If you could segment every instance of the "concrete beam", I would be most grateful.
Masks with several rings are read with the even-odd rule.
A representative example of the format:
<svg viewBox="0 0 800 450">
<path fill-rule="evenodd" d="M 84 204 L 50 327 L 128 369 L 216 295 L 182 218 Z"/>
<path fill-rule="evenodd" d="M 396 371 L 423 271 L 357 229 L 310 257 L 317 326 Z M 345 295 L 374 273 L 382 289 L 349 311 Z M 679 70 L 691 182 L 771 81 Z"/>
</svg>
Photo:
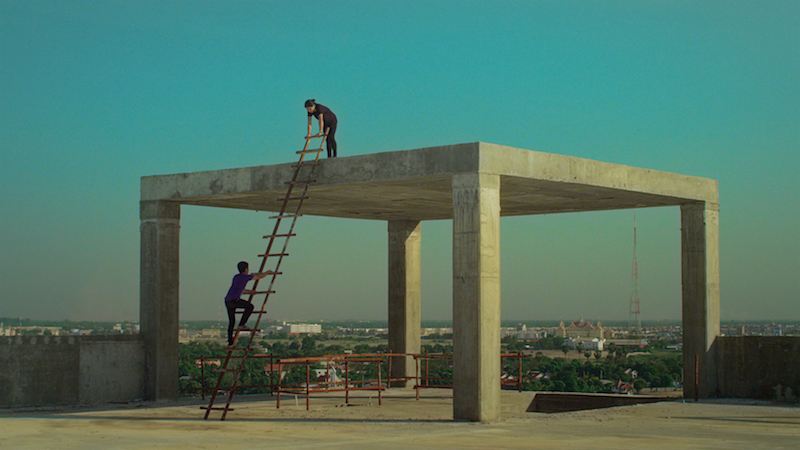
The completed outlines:
<svg viewBox="0 0 800 450">
<path fill-rule="evenodd" d="M 389 221 L 388 226 L 388 310 L 389 348 L 392 353 L 420 354 L 421 344 L 421 223 L 417 221 Z M 415 377 L 416 373 L 413 357 L 408 356 L 404 358 L 393 358 L 391 378 Z M 393 386 L 406 386 L 405 382 L 393 383 Z"/>
<path fill-rule="evenodd" d="M 141 234 L 140 297 L 140 317 L 141 331 L 145 344 L 145 398 L 151 400 L 177 400 L 178 386 L 179 251 L 180 217 L 180 204 L 176 202 L 160 201 L 141 201 L 140 204 Z"/>
<path fill-rule="evenodd" d="M 715 340 L 720 334 L 719 237 L 719 205 L 710 203 L 690 203 L 681 205 L 682 266 L 682 301 L 684 397 L 693 398 L 697 386 L 699 396 L 703 398 L 716 395 L 717 380 L 716 359 L 713 353 Z M 699 383 L 695 382 L 695 369 L 699 372 Z"/>
<path fill-rule="evenodd" d="M 501 214 L 505 216 L 666 206 L 676 206 L 689 202 L 718 203 L 717 182 L 713 180 L 514 148 L 486 143 L 469 143 L 448 146 L 362 155 L 321 160 L 316 172 L 312 201 L 303 206 L 303 214 L 374 220 L 439 220 L 452 218 L 451 178 L 453 174 L 480 173 L 499 175 L 501 179 Z M 281 206 L 280 199 L 293 172 L 290 164 L 143 177 L 141 181 L 142 201 L 166 200 L 195 205 L 267 211 L 279 211 Z"/>
<path fill-rule="evenodd" d="M 474 173 L 470 174 L 454 174 L 452 181 L 453 203 L 453 320 L 454 338 L 453 402 L 454 420 L 493 422 L 500 420 L 501 389 L 500 382 L 500 178 L 495 175 Z"/>
</svg>

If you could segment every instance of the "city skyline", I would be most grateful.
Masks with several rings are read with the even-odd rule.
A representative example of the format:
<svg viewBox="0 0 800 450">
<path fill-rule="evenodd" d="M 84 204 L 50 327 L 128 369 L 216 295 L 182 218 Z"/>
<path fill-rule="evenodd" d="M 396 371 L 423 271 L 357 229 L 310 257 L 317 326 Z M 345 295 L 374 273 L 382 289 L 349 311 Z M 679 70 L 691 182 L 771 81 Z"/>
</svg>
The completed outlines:
<svg viewBox="0 0 800 450">
<path fill-rule="evenodd" d="M 479 141 L 714 179 L 720 187 L 720 258 L 722 320 L 800 320 L 800 243 L 794 238 L 800 225 L 798 170 L 800 163 L 800 3 L 792 1 L 761 3 L 733 1 L 643 3 L 639 2 L 483 1 L 453 7 L 445 2 L 328 2 L 325 24 L 316 23 L 317 2 L 195 2 L 190 9 L 184 2 L 70 2 L 0 0 L 0 123 L 2 238 L 0 316 L 79 320 L 139 320 L 139 181 L 142 176 L 293 162 L 306 130 L 305 99 L 315 98 L 338 114 L 339 157 Z M 681 319 L 680 211 L 677 207 L 501 218 L 502 319 L 549 320 L 576 316 L 627 321 L 630 296 L 634 213 L 637 219 L 637 251 L 642 321 Z M 268 308 L 270 317 L 382 320 L 386 315 L 387 223 L 303 216 Z M 186 206 L 181 211 L 181 320 L 216 318 L 238 260 L 257 261 L 270 214 Z M 447 320 L 452 316 L 451 227 L 449 220 L 422 223 L 422 320 Z"/>
</svg>

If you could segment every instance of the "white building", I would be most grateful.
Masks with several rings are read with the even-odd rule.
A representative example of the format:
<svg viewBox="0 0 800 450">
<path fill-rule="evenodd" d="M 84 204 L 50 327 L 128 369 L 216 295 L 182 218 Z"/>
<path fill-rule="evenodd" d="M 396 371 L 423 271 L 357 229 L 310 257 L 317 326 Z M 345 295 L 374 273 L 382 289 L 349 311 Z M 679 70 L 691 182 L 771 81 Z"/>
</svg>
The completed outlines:
<svg viewBox="0 0 800 450">
<path fill-rule="evenodd" d="M 546 333 L 542 330 L 536 329 L 529 329 L 525 324 L 521 324 L 514 328 L 501 328 L 501 338 L 512 336 L 518 340 L 530 340 L 539 339 L 545 336 Z"/>
<path fill-rule="evenodd" d="M 320 324 L 289 324 L 284 326 L 282 331 L 284 331 L 290 334 L 318 334 L 322 333 L 322 328 Z"/>
<path fill-rule="evenodd" d="M 440 336 L 453 333 L 453 328 L 421 328 L 421 336 L 424 337 L 432 335 L 438 335 Z"/>
<path fill-rule="evenodd" d="M 580 343 L 584 351 L 603 351 L 606 339 L 601 339 L 595 338 L 589 339 L 575 338 L 570 339 L 566 339 L 565 344 L 571 349 L 576 349 Z"/>
<path fill-rule="evenodd" d="M 270 332 L 279 333 L 284 332 L 291 335 L 304 334 L 318 334 L 322 333 L 322 326 L 319 324 L 289 324 L 283 321 L 282 325 L 274 325 L 263 328 L 264 333 L 272 333 Z"/>
</svg>

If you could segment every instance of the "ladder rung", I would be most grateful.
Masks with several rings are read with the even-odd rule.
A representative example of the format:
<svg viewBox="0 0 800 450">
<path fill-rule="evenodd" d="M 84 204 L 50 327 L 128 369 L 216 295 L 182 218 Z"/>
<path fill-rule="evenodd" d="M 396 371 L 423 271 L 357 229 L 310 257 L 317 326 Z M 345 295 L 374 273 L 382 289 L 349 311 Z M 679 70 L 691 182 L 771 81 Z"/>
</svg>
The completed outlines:
<svg viewBox="0 0 800 450">
<path fill-rule="evenodd" d="M 265 310 L 261 310 L 257 311 L 253 311 L 252 314 L 265 314 L 268 312 Z"/>
<path fill-rule="evenodd" d="M 316 166 L 321 164 L 320 162 L 316 161 L 309 161 L 299 164 L 294 164 L 290 166 L 295 168 L 302 167 Z"/>
<path fill-rule="evenodd" d="M 301 214 L 295 214 L 291 213 L 293 214 L 284 214 L 282 215 L 269 217 L 269 219 L 292 218 L 293 217 L 300 217 L 303 215 Z"/>
<path fill-rule="evenodd" d="M 315 180 L 301 180 L 297 181 L 291 181 L 283 182 L 286 184 L 292 185 L 303 184 L 307 184 L 314 183 L 317 181 Z"/>
<path fill-rule="evenodd" d="M 280 234 L 266 235 L 262 237 L 266 239 L 272 238 L 283 237 L 292 237 L 297 235 L 293 233 L 288 233 L 290 234 Z"/>
<path fill-rule="evenodd" d="M 276 253 L 272 254 L 262 254 L 256 255 L 261 258 L 268 257 L 278 257 L 289 256 L 289 254 L 287 253 Z"/>
<path fill-rule="evenodd" d="M 306 196 L 302 196 L 300 197 L 290 197 L 278 198 L 277 201 L 284 201 L 303 200 L 310 198 Z"/>
<path fill-rule="evenodd" d="M 211 410 L 222 410 L 231 411 L 235 410 L 234 408 L 222 407 L 215 407 L 205 406 L 201 406 L 200 409 Z"/>
<path fill-rule="evenodd" d="M 297 151 L 296 154 L 306 154 L 318 152 L 322 152 L 324 150 L 322 149 L 312 149 L 314 150 L 309 150 Z"/>
<path fill-rule="evenodd" d="M 255 291 L 254 294 L 271 294 L 276 292 L 273 290 L 269 290 L 267 291 Z"/>
</svg>

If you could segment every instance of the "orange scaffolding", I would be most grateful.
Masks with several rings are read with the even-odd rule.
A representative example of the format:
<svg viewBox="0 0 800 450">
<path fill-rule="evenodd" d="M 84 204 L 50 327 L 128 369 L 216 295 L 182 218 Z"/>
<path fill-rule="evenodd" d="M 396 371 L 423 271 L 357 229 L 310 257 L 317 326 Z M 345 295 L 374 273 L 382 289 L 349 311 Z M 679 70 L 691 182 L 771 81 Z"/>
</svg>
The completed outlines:
<svg viewBox="0 0 800 450">
<path fill-rule="evenodd" d="M 310 411 L 310 395 L 314 393 L 345 392 L 345 398 L 346 404 L 350 405 L 350 391 L 378 391 L 378 403 L 382 406 L 382 392 L 384 388 L 381 373 L 382 358 L 376 357 L 371 358 L 364 355 L 335 355 L 331 356 L 305 357 L 280 359 L 277 364 L 279 368 L 285 365 L 306 365 L 306 382 L 290 386 L 283 386 L 280 378 L 276 389 L 277 399 L 276 408 L 280 409 L 281 393 L 306 395 L 306 408 Z M 351 364 L 366 364 L 369 363 L 377 363 L 377 379 L 355 380 L 350 379 Z M 324 382 L 317 380 L 313 386 L 310 378 L 311 364 L 326 363 L 327 375 Z M 330 381 L 330 363 L 336 363 L 343 362 L 345 367 L 344 372 L 344 382 L 338 381 Z"/>
<path fill-rule="evenodd" d="M 376 353 L 372 354 L 342 355 L 279 357 L 267 354 L 251 354 L 249 358 L 269 359 L 270 369 L 270 383 L 258 385 L 237 385 L 236 390 L 252 388 L 270 388 L 270 395 L 277 395 L 276 408 L 280 408 L 282 394 L 306 395 L 306 407 L 309 411 L 311 394 L 335 392 L 345 392 L 345 402 L 350 405 L 350 391 L 377 391 L 379 405 L 382 405 L 382 391 L 389 388 L 392 382 L 415 380 L 416 399 L 420 399 L 420 389 L 433 388 L 452 389 L 452 378 L 433 377 L 429 376 L 429 361 L 434 360 L 452 361 L 453 354 L 426 354 Z M 416 377 L 391 377 L 392 360 L 397 357 L 405 357 L 410 355 L 415 359 Z M 296 383 L 292 385 L 284 385 L 282 381 L 282 367 L 293 365 L 306 365 L 306 383 Z M 186 391 L 200 391 L 204 400 L 206 391 L 213 391 L 218 388 L 205 386 L 205 362 L 225 360 L 225 356 L 202 356 L 182 359 L 200 361 L 201 388 L 185 388 Z M 350 375 L 354 365 L 377 364 L 377 379 L 354 380 Z M 500 382 L 505 386 L 514 386 L 518 391 L 522 392 L 522 365 L 523 353 L 503 353 L 500 358 L 512 358 L 517 359 L 518 374 L 516 380 L 505 380 Z M 327 373 L 324 381 L 316 380 L 312 383 L 311 376 L 311 365 L 326 362 Z M 330 372 L 330 363 L 337 363 L 344 366 L 344 379 L 331 381 Z M 387 364 L 387 377 L 383 378 L 381 368 L 383 363 Z M 445 384 L 431 384 L 432 381 Z"/>
<path fill-rule="evenodd" d="M 429 360 L 445 360 L 452 361 L 453 354 L 425 354 L 414 354 L 416 369 L 416 383 L 414 387 L 416 391 L 416 399 L 419 400 L 419 395 L 420 389 L 431 388 L 437 388 L 452 389 L 452 378 L 432 377 L 429 376 Z M 518 358 L 518 375 L 516 381 L 510 380 L 506 380 L 504 385 L 514 385 L 520 393 L 522 390 L 522 364 L 523 354 L 520 352 L 516 353 L 509 353 L 501 354 L 501 371 L 502 369 L 502 358 Z M 449 384 L 430 384 L 430 381 L 440 381 L 449 382 Z M 421 373 L 420 361 L 424 361 L 424 377 Z"/>
</svg>

